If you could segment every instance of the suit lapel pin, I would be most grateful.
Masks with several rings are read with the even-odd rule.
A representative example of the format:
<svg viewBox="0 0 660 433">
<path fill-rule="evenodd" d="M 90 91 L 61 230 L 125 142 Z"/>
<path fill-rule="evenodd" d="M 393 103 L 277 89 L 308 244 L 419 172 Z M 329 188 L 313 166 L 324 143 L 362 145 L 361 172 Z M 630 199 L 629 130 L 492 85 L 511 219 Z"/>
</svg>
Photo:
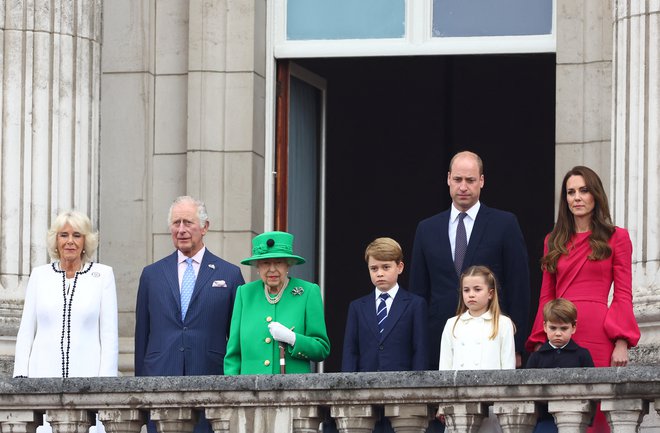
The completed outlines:
<svg viewBox="0 0 660 433">
<path fill-rule="evenodd" d="M 208 264 L 208 267 L 214 270 L 215 270 L 215 265 L 211 263 L 212 264 Z"/>
<path fill-rule="evenodd" d="M 304 289 L 301 287 L 294 287 L 292 290 L 292 294 L 295 295 L 302 295 L 304 293 Z"/>
</svg>

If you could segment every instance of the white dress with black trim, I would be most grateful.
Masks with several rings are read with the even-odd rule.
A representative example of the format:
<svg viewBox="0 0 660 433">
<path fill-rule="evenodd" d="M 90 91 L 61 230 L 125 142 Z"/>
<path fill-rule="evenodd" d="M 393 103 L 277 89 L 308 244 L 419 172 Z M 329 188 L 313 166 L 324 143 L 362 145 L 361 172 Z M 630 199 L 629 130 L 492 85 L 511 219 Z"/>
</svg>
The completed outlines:
<svg viewBox="0 0 660 433">
<path fill-rule="evenodd" d="M 39 377 L 76 377 L 117 376 L 118 352 L 118 334 L 116 288 L 112 267 L 96 263 L 86 263 L 73 279 L 67 279 L 65 273 L 59 269 L 59 262 L 34 268 L 28 281 L 23 312 L 16 343 L 14 376 Z"/>
</svg>

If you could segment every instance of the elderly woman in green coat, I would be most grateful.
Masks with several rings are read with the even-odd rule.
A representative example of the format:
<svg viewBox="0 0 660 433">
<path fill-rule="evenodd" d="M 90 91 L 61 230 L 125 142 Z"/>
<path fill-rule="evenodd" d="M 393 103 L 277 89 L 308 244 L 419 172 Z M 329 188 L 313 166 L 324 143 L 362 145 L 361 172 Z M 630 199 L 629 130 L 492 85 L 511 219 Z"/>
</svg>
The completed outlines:
<svg viewBox="0 0 660 433">
<path fill-rule="evenodd" d="M 310 361 L 321 362 L 329 355 L 330 345 L 326 330 L 322 298 L 319 285 L 288 276 L 289 267 L 306 262 L 303 258 L 293 254 L 293 235 L 278 231 L 262 233 L 253 239 L 252 256 L 240 263 L 256 266 L 261 279 L 238 287 L 232 317 L 226 356 L 224 362 L 225 375 L 250 374 L 273 374 L 282 372 L 281 364 L 285 364 L 286 373 L 307 373 L 311 372 Z"/>
</svg>

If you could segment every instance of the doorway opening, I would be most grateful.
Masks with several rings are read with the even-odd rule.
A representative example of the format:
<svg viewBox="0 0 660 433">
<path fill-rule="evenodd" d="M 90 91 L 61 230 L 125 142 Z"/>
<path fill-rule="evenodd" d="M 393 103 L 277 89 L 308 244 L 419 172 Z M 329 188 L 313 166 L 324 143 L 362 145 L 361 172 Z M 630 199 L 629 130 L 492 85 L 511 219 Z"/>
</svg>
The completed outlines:
<svg viewBox="0 0 660 433">
<path fill-rule="evenodd" d="M 340 371 L 344 330 L 349 302 L 373 290 L 363 256 L 366 245 L 376 237 L 390 236 L 401 244 L 407 269 L 417 222 L 449 207 L 450 203 L 446 181 L 449 159 L 460 150 L 472 150 L 483 158 L 485 183 L 480 200 L 489 206 L 510 211 L 517 215 L 528 247 L 532 294 L 530 316 L 535 314 L 541 277 L 539 266 L 544 236 L 551 230 L 554 220 L 555 54 L 519 54 L 515 55 L 477 55 L 355 58 L 295 59 L 296 63 L 327 80 L 325 179 L 324 223 L 326 240 L 323 260 L 326 319 L 332 349 L 324 370 L 328 372 Z M 408 272 L 405 268 L 398 283 L 407 289 Z"/>
</svg>

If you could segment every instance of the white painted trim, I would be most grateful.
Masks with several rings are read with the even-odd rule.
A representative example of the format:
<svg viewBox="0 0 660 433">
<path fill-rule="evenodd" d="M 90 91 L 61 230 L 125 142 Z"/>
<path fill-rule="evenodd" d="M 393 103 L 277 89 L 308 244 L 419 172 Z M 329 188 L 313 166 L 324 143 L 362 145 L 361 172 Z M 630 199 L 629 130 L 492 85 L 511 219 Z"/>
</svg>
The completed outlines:
<svg viewBox="0 0 660 433">
<path fill-rule="evenodd" d="M 279 20 L 273 18 L 278 14 L 278 9 L 273 2 L 266 1 L 266 17 L 267 21 L 266 36 L 266 61 L 265 92 L 265 114 L 264 173 L 264 201 L 263 218 L 264 231 L 273 231 L 274 225 L 275 177 L 274 179 L 275 167 L 275 145 L 276 123 L 276 59 L 274 55 L 274 43 L 275 35 L 278 30 L 274 24 Z"/>
<path fill-rule="evenodd" d="M 424 55 L 438 55 L 532 53 L 554 53 L 556 49 L 556 39 L 554 35 L 535 35 L 531 36 L 468 37 L 452 38 L 434 38 L 418 45 L 413 45 L 403 39 L 353 40 L 339 40 L 289 41 L 274 46 L 274 57 L 279 58 L 309 58 L 399 56 Z"/>
</svg>

